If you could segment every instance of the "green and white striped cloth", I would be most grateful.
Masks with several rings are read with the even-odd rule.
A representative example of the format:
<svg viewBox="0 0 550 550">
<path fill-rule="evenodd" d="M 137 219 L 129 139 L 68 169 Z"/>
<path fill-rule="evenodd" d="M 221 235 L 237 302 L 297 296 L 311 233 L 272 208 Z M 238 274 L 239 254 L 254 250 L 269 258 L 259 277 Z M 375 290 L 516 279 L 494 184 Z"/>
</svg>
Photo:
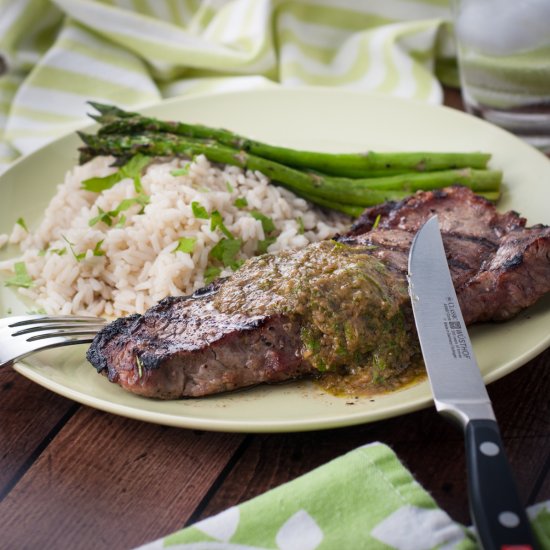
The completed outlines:
<svg viewBox="0 0 550 550">
<path fill-rule="evenodd" d="M 446 23 L 451 13 L 445 0 L 86 0 L 0 0 L 0 163 L 7 164 L 21 154 L 27 154 L 57 136 L 72 131 L 86 121 L 86 100 L 96 100 L 136 108 L 157 102 L 162 98 L 216 91 L 273 86 L 320 85 L 362 89 L 437 103 L 442 101 L 441 85 L 435 74 L 436 68 L 447 75 L 454 61 L 454 46 Z"/>
<path fill-rule="evenodd" d="M 350 452 L 293 481 L 272 490 L 238 506 L 233 507 L 171 535 L 140 547 L 140 550 L 158 550 L 165 548 L 176 550 L 332 550 L 336 549 L 379 550 L 474 550 L 478 548 L 473 532 L 451 519 L 435 502 L 403 466 L 390 448 L 380 443 L 373 443 Z M 535 534 L 544 550 L 550 548 L 550 502 L 531 507 L 528 512 Z"/>
</svg>

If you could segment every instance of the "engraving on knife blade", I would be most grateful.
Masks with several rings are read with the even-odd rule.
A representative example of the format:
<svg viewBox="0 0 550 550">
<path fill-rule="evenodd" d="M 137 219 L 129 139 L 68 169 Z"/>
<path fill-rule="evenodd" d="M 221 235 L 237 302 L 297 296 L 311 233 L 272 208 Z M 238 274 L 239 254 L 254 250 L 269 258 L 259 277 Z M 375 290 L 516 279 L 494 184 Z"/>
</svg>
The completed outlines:
<svg viewBox="0 0 550 550">
<path fill-rule="evenodd" d="M 471 357 L 469 351 L 464 329 L 457 315 L 458 305 L 454 302 L 453 298 L 449 296 L 446 303 L 443 304 L 445 312 L 445 317 L 443 322 L 450 346 L 453 358 L 458 359 L 470 359 Z"/>
</svg>

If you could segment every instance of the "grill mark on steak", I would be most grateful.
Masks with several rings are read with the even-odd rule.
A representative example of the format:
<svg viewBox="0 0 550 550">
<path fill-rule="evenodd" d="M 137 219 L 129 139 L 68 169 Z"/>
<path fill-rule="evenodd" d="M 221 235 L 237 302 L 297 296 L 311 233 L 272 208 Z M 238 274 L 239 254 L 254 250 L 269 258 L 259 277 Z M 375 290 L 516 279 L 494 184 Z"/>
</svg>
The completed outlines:
<svg viewBox="0 0 550 550">
<path fill-rule="evenodd" d="M 550 291 L 550 227 L 538 226 L 519 230 L 513 230 L 502 238 L 501 245 L 494 255 L 484 261 L 478 273 L 457 288 L 460 303 L 464 305 L 467 315 L 466 322 L 495 321 L 507 320 L 534 303 L 541 296 Z"/>
<path fill-rule="evenodd" d="M 487 238 L 470 235 L 462 235 L 454 231 L 442 233 L 443 239 L 449 266 L 455 287 L 459 287 L 465 283 L 479 270 L 481 258 L 486 258 L 496 252 L 499 246 L 498 242 Z M 408 268 L 408 254 L 413 239 L 416 232 L 382 227 L 377 227 L 375 230 L 357 235 L 348 235 L 336 237 L 337 241 L 349 244 L 360 244 L 373 247 L 372 254 L 379 258 L 383 263 L 405 276 Z M 436 208 L 434 213 L 438 213 Z"/>
<path fill-rule="evenodd" d="M 187 395 L 203 395 L 236 389 L 260 383 L 280 382 L 304 374 L 305 370 L 294 350 L 299 349 L 299 327 L 286 326 L 284 330 L 279 316 L 256 316 L 251 318 L 241 314 L 223 314 L 209 307 L 209 298 L 219 285 L 204 295 L 202 290 L 191 297 L 167 297 L 142 316 L 136 315 L 116 320 L 99 333 L 88 351 L 88 359 L 99 371 L 107 374 L 109 379 L 142 395 L 164 398 Z M 238 368 L 230 368 L 236 358 L 240 358 Z M 140 359 L 141 369 L 136 367 L 136 358 Z"/>
<path fill-rule="evenodd" d="M 97 370 L 131 392 L 164 399 L 205 395 L 265 383 L 277 382 L 319 373 L 307 359 L 301 335 L 303 318 L 276 308 L 259 315 L 251 315 L 252 307 L 236 312 L 223 312 L 213 307 L 213 303 L 225 291 L 226 280 L 219 280 L 188 297 L 166 298 L 142 315 L 134 315 L 114 321 L 99 333 L 90 347 L 87 357 Z M 453 281 L 466 323 L 507 320 L 550 291 L 550 228 L 542 225 L 525 228 L 526 220 L 514 212 L 498 213 L 492 204 L 465 188 L 453 187 L 438 191 L 420 192 L 404 200 L 367 209 L 347 234 L 338 236 L 335 240 L 379 259 L 394 276 L 396 288 L 405 284 L 409 249 L 415 233 L 432 214 L 438 215 Z M 409 301 L 400 302 L 408 332 L 413 333 Z M 244 289 L 248 302 L 258 300 L 262 295 L 261 288 L 251 286 Z M 403 361 L 405 369 L 415 355 L 414 349 Z"/>
<path fill-rule="evenodd" d="M 437 214 L 442 235 L 454 235 L 464 239 L 468 238 L 492 243 L 498 248 L 500 238 L 511 231 L 523 228 L 527 221 L 514 211 L 499 214 L 492 203 L 463 187 L 455 186 L 445 189 L 427 192 L 420 192 L 399 202 L 392 201 L 367 209 L 354 224 L 346 236 L 358 236 L 371 231 L 376 224 L 376 230 L 389 229 L 398 229 L 415 234 L 432 215 Z"/>
</svg>

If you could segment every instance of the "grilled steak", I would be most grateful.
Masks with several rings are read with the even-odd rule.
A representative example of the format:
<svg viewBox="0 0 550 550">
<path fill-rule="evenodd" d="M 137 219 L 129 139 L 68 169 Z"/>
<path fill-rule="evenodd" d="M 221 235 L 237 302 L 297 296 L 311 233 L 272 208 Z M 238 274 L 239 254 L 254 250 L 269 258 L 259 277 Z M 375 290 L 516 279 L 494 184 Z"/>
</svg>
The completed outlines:
<svg viewBox="0 0 550 550">
<path fill-rule="evenodd" d="M 453 281 L 466 323 L 507 320 L 534 303 L 543 295 L 550 291 L 550 227 L 540 224 L 526 229 L 526 219 L 511 211 L 500 214 L 492 204 L 463 187 L 452 187 L 441 191 L 421 192 L 399 203 L 390 202 L 366 210 L 346 235 L 338 238 L 341 242 L 358 243 L 375 246 L 372 253 L 387 265 L 392 265 L 394 269 L 406 275 L 409 249 L 415 234 L 431 215 L 437 214 Z"/>
<path fill-rule="evenodd" d="M 317 376 L 341 391 L 347 387 L 385 388 L 417 369 L 421 362 L 407 291 L 406 276 L 408 254 L 413 235 L 432 214 L 438 215 L 455 288 L 467 323 L 508 319 L 550 290 L 550 226 L 525 227 L 526 220 L 513 212 L 499 214 L 493 205 L 465 188 L 455 187 L 435 192 L 420 192 L 404 201 L 367 209 L 348 234 L 298 250 L 266 255 L 249 260 L 231 277 L 218 281 L 188 297 L 167 298 L 143 314 L 115 320 L 98 334 L 87 353 L 88 360 L 112 381 L 137 394 L 166 399 L 206 395 L 262 383 L 278 382 L 304 376 Z"/>
</svg>

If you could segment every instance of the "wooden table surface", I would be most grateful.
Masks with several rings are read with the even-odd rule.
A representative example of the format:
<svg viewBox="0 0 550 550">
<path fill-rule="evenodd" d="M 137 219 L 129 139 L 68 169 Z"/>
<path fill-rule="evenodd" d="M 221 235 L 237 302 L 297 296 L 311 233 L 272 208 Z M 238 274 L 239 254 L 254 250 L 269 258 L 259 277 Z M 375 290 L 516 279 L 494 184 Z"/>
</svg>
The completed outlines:
<svg viewBox="0 0 550 550">
<path fill-rule="evenodd" d="M 465 466 L 462 435 L 431 408 L 384 421 L 347 428 L 314 432 L 271 434 L 214 433 L 166 427 L 123 418 L 80 405 L 40 387 L 9 368 L 0 369 L 0 545 L 1 549 L 46 548 L 126 549 L 143 544 L 251 498 L 307 472 L 363 444 L 379 440 L 391 446 L 410 471 L 454 520 L 470 523 L 465 485 Z M 529 505 L 550 498 L 550 348 L 526 365 L 488 387 L 509 456 L 524 502 Z M 445 103 L 461 109 L 458 94 L 447 90 Z"/>
</svg>

